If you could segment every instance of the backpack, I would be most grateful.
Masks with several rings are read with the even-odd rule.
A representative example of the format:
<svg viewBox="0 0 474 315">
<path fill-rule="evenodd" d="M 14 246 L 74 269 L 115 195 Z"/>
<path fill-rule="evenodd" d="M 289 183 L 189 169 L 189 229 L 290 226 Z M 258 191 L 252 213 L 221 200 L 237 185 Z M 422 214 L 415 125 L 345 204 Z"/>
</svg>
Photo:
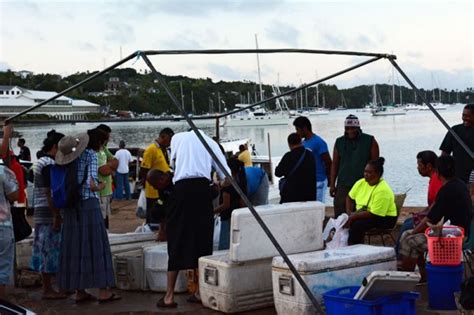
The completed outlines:
<svg viewBox="0 0 474 315">
<path fill-rule="evenodd" d="M 81 183 L 77 183 L 77 168 L 78 162 L 77 160 L 65 165 L 59 165 L 55 164 L 51 167 L 50 172 L 51 181 L 52 199 L 54 206 L 59 209 L 71 209 L 75 208 L 80 204 L 81 198 L 81 189 L 87 178 L 87 165 L 84 171 L 84 176 Z"/>
</svg>

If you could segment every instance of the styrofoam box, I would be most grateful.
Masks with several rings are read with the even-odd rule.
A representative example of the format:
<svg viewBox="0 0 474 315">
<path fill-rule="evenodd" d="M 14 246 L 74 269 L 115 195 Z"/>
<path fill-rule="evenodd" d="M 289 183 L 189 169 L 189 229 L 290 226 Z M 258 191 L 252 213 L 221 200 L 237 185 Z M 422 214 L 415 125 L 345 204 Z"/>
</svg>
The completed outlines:
<svg viewBox="0 0 474 315">
<path fill-rule="evenodd" d="M 199 258 L 199 273 L 200 295 L 204 306 L 219 311 L 226 313 L 231 313 L 247 311 L 272 306 L 273 304 L 273 297 L 271 273 L 272 258 L 268 259 L 248 261 L 239 263 L 233 262 L 229 259 L 229 251 L 219 251 L 212 255 Z"/>
<path fill-rule="evenodd" d="M 374 271 L 381 270 L 387 271 L 396 270 L 396 257 L 394 248 L 365 245 L 361 244 L 347 247 L 290 255 L 289 258 L 309 288 L 318 300 L 322 302 L 322 294 L 335 288 L 350 286 L 359 286 L 365 277 Z M 276 312 L 287 315 L 314 314 L 315 310 L 309 299 L 287 266 L 282 257 L 278 256 L 273 259 L 272 266 L 272 278 Z"/>
<path fill-rule="evenodd" d="M 167 284 L 167 275 L 168 261 L 167 244 L 166 243 L 142 249 L 144 254 L 144 267 L 147 284 L 151 291 L 162 292 L 166 292 Z M 185 271 L 179 272 L 174 291 L 178 293 L 185 292 L 187 291 L 187 279 Z"/>
<path fill-rule="evenodd" d="M 122 252 L 136 249 L 140 249 L 143 245 L 148 244 L 155 242 L 156 237 L 154 233 L 151 232 L 147 233 L 131 233 L 115 234 L 109 233 L 108 236 L 111 249 L 111 253 L 114 254 Z M 16 243 L 16 248 L 17 268 L 21 270 L 22 269 L 31 269 L 31 263 L 33 240 L 33 234 L 30 237 L 26 239 Z"/>
<path fill-rule="evenodd" d="M 297 202 L 274 205 L 274 204 L 255 207 L 260 216 L 284 250 L 286 254 L 298 253 L 323 249 L 322 228 L 325 212 L 324 204 L 316 201 L 311 202 Z M 231 219 L 231 232 L 230 257 L 231 261 L 240 262 L 274 257 L 279 254 L 248 208 L 242 208 L 233 211 Z"/>
</svg>

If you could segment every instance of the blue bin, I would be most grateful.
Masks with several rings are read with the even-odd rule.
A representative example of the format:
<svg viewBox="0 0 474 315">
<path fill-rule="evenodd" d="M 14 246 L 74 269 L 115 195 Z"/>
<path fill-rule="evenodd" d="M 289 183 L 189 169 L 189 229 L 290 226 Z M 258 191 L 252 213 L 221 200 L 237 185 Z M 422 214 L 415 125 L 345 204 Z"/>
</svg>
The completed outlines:
<svg viewBox="0 0 474 315">
<path fill-rule="evenodd" d="M 427 271 L 429 305 L 431 309 L 442 310 L 452 310 L 456 309 L 454 293 L 460 291 L 460 287 L 463 277 L 463 265 L 461 264 L 457 266 L 440 266 L 427 263 L 426 267 Z"/>
<path fill-rule="evenodd" d="M 415 304 L 416 300 L 419 296 L 419 293 L 415 292 L 406 292 L 382 297 L 372 300 L 354 300 L 353 298 L 359 289 L 359 287 L 353 286 L 349 287 L 344 287 L 326 292 L 323 296 L 327 315 L 401 315 L 416 315 L 416 308 Z"/>
</svg>

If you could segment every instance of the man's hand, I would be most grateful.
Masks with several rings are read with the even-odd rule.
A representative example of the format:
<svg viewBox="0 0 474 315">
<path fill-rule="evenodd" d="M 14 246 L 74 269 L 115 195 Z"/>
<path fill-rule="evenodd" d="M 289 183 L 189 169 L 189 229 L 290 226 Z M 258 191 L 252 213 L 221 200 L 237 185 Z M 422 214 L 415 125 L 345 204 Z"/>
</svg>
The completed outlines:
<svg viewBox="0 0 474 315">
<path fill-rule="evenodd" d="M 336 195 L 337 190 L 336 187 L 332 186 L 330 186 L 330 196 L 334 198 Z"/>
</svg>

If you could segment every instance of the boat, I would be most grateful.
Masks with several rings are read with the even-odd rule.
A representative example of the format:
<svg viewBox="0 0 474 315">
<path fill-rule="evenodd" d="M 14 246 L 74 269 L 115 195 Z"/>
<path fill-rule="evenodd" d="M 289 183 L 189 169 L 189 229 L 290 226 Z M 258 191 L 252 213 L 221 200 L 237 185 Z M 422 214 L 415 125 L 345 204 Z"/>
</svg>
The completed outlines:
<svg viewBox="0 0 474 315">
<path fill-rule="evenodd" d="M 371 105 L 367 105 L 362 108 L 360 108 L 356 109 L 356 112 L 371 112 L 373 108 L 373 106 Z"/>
<path fill-rule="evenodd" d="M 436 102 L 432 103 L 431 104 L 435 110 L 446 110 L 448 109 L 448 105 L 442 103 Z M 418 105 L 420 106 L 419 110 L 426 111 L 431 109 L 424 103 L 422 104 L 424 105 Z"/>
<path fill-rule="evenodd" d="M 219 126 L 224 127 L 256 126 L 281 125 L 287 125 L 289 122 L 289 114 L 282 110 L 275 112 L 270 112 L 266 111 L 264 107 L 258 105 L 253 108 L 243 110 L 225 117 Z M 248 106 L 248 104 L 235 104 L 235 109 L 243 108 Z"/>
<path fill-rule="evenodd" d="M 341 93 L 341 105 L 338 106 L 334 109 L 339 111 L 342 110 L 346 110 L 348 109 L 347 106 L 343 93 Z"/>
<path fill-rule="evenodd" d="M 404 115 L 406 114 L 406 110 L 404 108 L 391 105 L 383 105 L 380 101 L 380 105 L 377 101 L 377 92 L 375 84 L 373 87 L 373 108 L 371 112 L 373 117 L 374 116 L 389 116 L 400 115 Z"/>
<path fill-rule="evenodd" d="M 303 107 L 302 110 L 298 111 L 300 115 L 301 116 L 305 116 L 307 117 L 312 116 L 327 115 L 329 114 L 329 110 L 325 108 L 321 107 L 317 107 L 313 106 L 314 107 Z"/>
</svg>

